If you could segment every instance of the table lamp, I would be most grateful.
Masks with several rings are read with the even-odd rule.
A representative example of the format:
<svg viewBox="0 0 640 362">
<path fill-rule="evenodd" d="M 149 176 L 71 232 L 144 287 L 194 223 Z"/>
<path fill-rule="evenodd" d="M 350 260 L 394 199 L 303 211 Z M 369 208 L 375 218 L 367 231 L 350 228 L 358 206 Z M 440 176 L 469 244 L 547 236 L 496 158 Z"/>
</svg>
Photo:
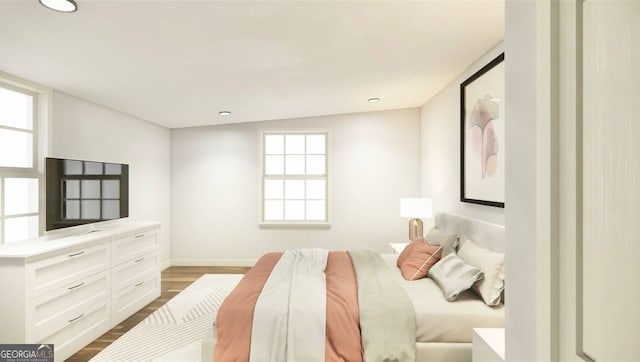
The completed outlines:
<svg viewBox="0 0 640 362">
<path fill-rule="evenodd" d="M 400 209 L 401 217 L 410 218 L 409 225 L 409 240 L 412 241 L 424 238 L 423 229 L 423 223 L 420 218 L 432 217 L 432 200 L 425 198 L 401 198 Z"/>
</svg>

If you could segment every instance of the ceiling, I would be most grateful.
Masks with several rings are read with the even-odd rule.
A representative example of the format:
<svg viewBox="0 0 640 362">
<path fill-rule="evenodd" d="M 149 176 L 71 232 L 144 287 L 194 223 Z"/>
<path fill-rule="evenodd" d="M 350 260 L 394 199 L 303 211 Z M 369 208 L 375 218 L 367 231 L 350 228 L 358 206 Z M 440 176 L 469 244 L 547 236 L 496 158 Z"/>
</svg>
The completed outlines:
<svg viewBox="0 0 640 362">
<path fill-rule="evenodd" d="M 422 105 L 461 73 L 475 60 L 504 37 L 504 1 L 491 0 L 395 1 L 168 1 L 76 0 L 80 10 L 71 14 L 53 12 L 41 6 L 37 0 L 0 0 L 0 70 L 138 117 L 171 128 L 292 118 L 416 107 Z M 217 115 L 222 110 L 232 111 L 231 117 Z M 379 103 L 367 103 L 370 97 L 381 98 Z"/>
</svg>

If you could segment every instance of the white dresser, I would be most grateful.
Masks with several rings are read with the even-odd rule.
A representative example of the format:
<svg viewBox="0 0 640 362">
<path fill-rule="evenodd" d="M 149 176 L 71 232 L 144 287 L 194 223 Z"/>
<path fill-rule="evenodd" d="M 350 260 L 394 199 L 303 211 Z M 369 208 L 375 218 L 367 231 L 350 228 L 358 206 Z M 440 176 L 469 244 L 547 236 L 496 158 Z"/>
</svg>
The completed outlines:
<svg viewBox="0 0 640 362">
<path fill-rule="evenodd" d="M 90 231 L 64 236 L 50 236 L 0 246 L 0 343 L 53 343 L 55 347 L 55 359 L 61 361 L 67 358 L 155 299 L 160 296 L 159 223 L 118 222 L 100 226 Z"/>
</svg>

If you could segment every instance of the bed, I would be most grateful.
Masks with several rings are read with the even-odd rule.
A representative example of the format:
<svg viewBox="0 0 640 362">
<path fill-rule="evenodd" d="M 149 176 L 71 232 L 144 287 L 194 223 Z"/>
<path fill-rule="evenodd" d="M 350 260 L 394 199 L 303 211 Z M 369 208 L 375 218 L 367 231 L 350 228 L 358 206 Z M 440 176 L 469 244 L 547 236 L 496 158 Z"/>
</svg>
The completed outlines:
<svg viewBox="0 0 640 362">
<path fill-rule="evenodd" d="M 415 345 L 414 357 L 416 361 L 471 361 L 471 344 L 472 328 L 504 327 L 504 308 L 502 304 L 489 308 L 473 290 L 462 292 L 454 302 L 447 302 L 439 286 L 430 277 L 409 282 L 403 278 L 396 264 L 397 255 L 383 254 L 378 257 L 387 268 L 383 279 L 388 277 L 392 283 L 405 291 L 413 310 L 415 327 L 410 327 L 412 341 Z M 504 253 L 505 235 L 503 227 L 440 212 L 435 218 L 435 226 L 438 230 L 458 234 L 461 240 L 469 239 L 479 246 L 500 253 Z M 202 347 L 202 361 L 213 361 L 217 339 L 214 325 L 203 342 Z M 391 320 L 386 320 L 376 327 L 376 319 L 384 319 L 384 314 L 378 314 L 378 317 L 367 317 L 374 320 L 365 323 L 374 323 L 366 330 L 399 330 L 399 327 L 380 327 Z M 403 313 L 394 304 L 403 304 L 401 299 L 386 305 L 390 315 L 399 316 Z M 366 298 L 361 298 L 360 303 L 365 303 L 371 299 L 388 299 L 384 297 L 377 298 L 370 296 Z M 366 357 L 368 347 L 364 346 L 364 326 L 363 328 L 363 348 Z M 395 346 L 390 348 L 400 351 L 401 347 Z M 359 269 L 354 260 L 354 269 Z M 401 325 L 412 325 L 407 321 Z M 390 289 L 389 284 L 382 289 Z M 366 310 L 366 305 L 359 308 Z M 355 274 L 364 274 L 359 271 Z M 365 358 L 371 360 L 376 358 Z"/>
</svg>

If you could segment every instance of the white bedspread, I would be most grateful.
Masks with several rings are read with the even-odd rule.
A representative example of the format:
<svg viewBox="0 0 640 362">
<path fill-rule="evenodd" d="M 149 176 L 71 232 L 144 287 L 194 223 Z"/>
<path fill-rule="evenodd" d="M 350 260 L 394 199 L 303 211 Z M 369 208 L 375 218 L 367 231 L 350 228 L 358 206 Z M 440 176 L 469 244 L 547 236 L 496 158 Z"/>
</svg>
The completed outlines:
<svg viewBox="0 0 640 362">
<path fill-rule="evenodd" d="M 268 278 L 255 306 L 252 329 L 250 361 L 325 361 L 326 282 L 325 271 L 329 251 L 320 249 L 297 249 L 285 251 Z"/>
</svg>

